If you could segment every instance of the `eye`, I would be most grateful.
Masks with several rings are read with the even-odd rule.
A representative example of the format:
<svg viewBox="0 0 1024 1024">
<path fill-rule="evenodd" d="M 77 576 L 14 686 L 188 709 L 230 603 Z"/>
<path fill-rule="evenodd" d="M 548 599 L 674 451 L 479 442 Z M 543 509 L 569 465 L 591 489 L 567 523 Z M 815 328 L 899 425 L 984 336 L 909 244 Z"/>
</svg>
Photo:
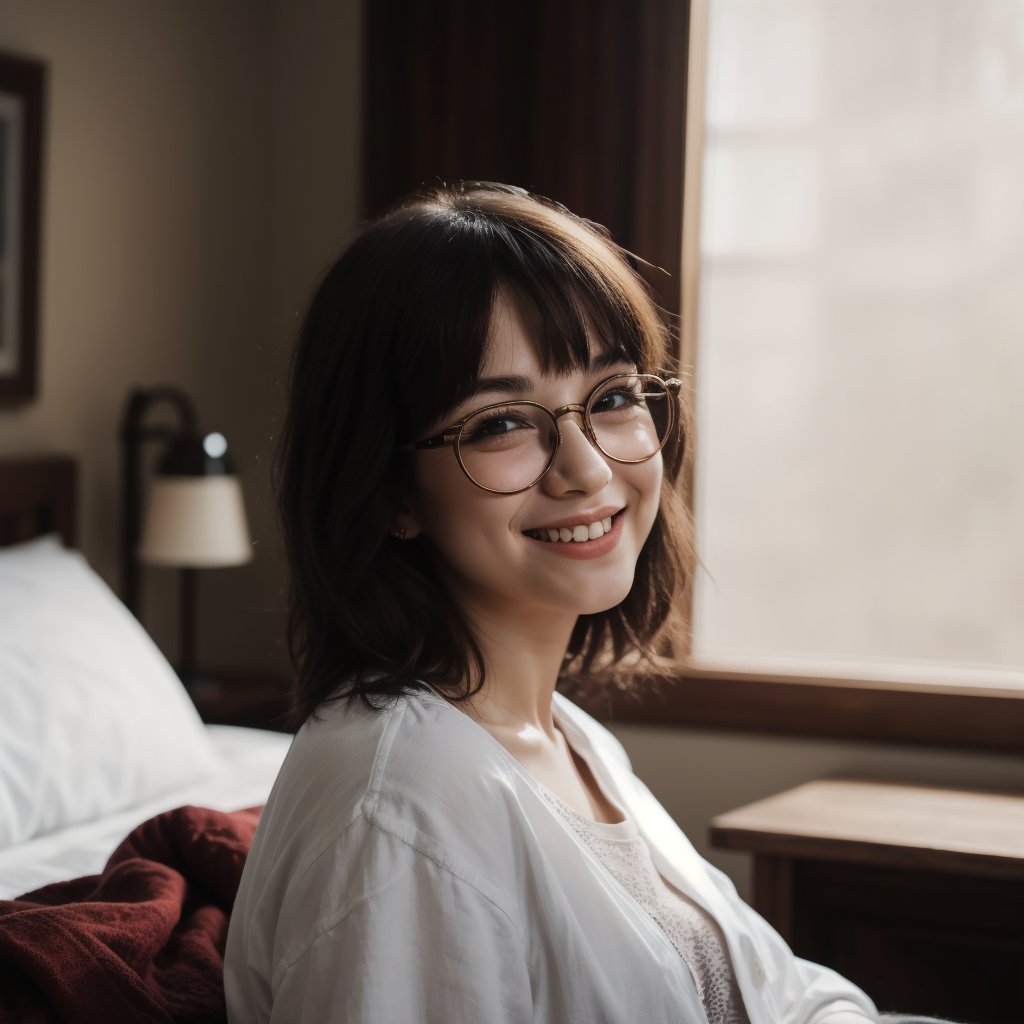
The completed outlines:
<svg viewBox="0 0 1024 1024">
<path fill-rule="evenodd" d="M 644 401 L 644 396 L 638 382 L 633 384 L 623 383 L 615 386 L 599 395 L 592 407 L 592 412 L 597 413 L 613 412 L 642 405 Z"/>
<path fill-rule="evenodd" d="M 513 416 L 491 416 L 478 426 L 477 433 L 490 436 L 496 436 L 509 433 L 528 424 Z"/>
<path fill-rule="evenodd" d="M 488 440 L 505 438 L 520 431 L 534 429 L 534 424 L 523 414 L 512 409 L 502 410 L 490 410 L 467 423 L 462 436 L 463 443 L 484 442 Z"/>
</svg>

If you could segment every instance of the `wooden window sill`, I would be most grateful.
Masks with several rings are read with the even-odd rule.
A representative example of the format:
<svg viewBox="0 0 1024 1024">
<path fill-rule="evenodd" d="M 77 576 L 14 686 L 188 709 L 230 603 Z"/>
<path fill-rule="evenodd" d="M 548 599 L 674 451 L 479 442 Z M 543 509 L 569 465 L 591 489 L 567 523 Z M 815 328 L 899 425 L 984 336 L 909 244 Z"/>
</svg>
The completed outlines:
<svg viewBox="0 0 1024 1024">
<path fill-rule="evenodd" d="M 1024 691 L 851 680 L 837 680 L 686 668 L 681 670 L 676 682 L 640 699 L 624 694 L 583 703 L 594 716 L 620 723 L 891 743 L 1020 754 L 1024 748 Z"/>
</svg>

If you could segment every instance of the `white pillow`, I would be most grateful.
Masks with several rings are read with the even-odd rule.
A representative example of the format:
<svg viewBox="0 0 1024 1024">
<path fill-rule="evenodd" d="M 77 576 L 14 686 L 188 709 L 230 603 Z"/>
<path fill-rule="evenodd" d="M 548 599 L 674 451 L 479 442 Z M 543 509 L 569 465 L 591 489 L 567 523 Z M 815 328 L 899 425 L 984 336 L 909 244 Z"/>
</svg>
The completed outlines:
<svg viewBox="0 0 1024 1024">
<path fill-rule="evenodd" d="M 73 824 L 103 817 L 217 772 L 223 766 L 200 719 L 174 671 L 141 626 L 79 553 L 63 549 L 57 536 L 51 536 L 0 550 L 0 848 Z"/>
</svg>

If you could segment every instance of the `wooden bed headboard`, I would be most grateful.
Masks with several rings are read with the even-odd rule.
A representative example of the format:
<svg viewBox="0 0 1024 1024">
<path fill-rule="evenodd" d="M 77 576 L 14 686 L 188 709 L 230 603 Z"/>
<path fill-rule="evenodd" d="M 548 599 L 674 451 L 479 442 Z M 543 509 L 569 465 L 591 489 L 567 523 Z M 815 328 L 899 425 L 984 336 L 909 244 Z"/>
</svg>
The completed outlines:
<svg viewBox="0 0 1024 1024">
<path fill-rule="evenodd" d="M 75 460 L 68 456 L 20 456 L 16 457 L 0 457 L 0 546 L 6 546 L 52 532 L 60 533 L 66 547 L 74 547 L 76 540 L 76 510 L 77 468 Z"/>
</svg>

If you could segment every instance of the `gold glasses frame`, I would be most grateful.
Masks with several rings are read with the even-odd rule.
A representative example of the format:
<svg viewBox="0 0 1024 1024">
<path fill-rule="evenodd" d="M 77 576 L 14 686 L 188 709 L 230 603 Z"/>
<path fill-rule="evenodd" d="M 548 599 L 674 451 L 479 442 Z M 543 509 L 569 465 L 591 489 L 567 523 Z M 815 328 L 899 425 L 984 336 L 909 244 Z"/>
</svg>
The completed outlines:
<svg viewBox="0 0 1024 1024">
<path fill-rule="evenodd" d="M 549 471 L 556 458 L 562 439 L 558 419 L 572 412 L 580 415 L 584 433 L 590 442 L 604 457 L 623 464 L 635 464 L 648 461 L 661 451 L 671 436 L 678 420 L 676 401 L 668 405 L 669 420 L 664 437 L 656 450 L 643 458 L 631 460 L 618 458 L 608 453 L 601 445 L 592 426 L 590 410 L 599 393 L 615 380 L 620 379 L 655 381 L 666 390 L 667 395 L 678 399 L 682 386 L 682 380 L 672 377 L 666 379 L 656 374 L 616 373 L 596 384 L 583 403 L 571 403 L 552 410 L 540 403 L 528 400 L 516 400 L 492 403 L 476 409 L 434 435 L 399 447 L 397 451 L 437 450 L 447 447 L 452 447 L 460 467 L 468 479 L 477 487 L 489 493 L 508 495 L 521 493 L 537 485 Z M 486 487 L 474 478 L 463 461 L 460 444 L 465 426 L 476 417 L 493 409 L 504 409 L 517 406 L 527 406 L 541 410 L 550 417 L 554 426 L 555 442 L 543 471 L 530 483 L 522 487 L 508 490 Z"/>
</svg>

